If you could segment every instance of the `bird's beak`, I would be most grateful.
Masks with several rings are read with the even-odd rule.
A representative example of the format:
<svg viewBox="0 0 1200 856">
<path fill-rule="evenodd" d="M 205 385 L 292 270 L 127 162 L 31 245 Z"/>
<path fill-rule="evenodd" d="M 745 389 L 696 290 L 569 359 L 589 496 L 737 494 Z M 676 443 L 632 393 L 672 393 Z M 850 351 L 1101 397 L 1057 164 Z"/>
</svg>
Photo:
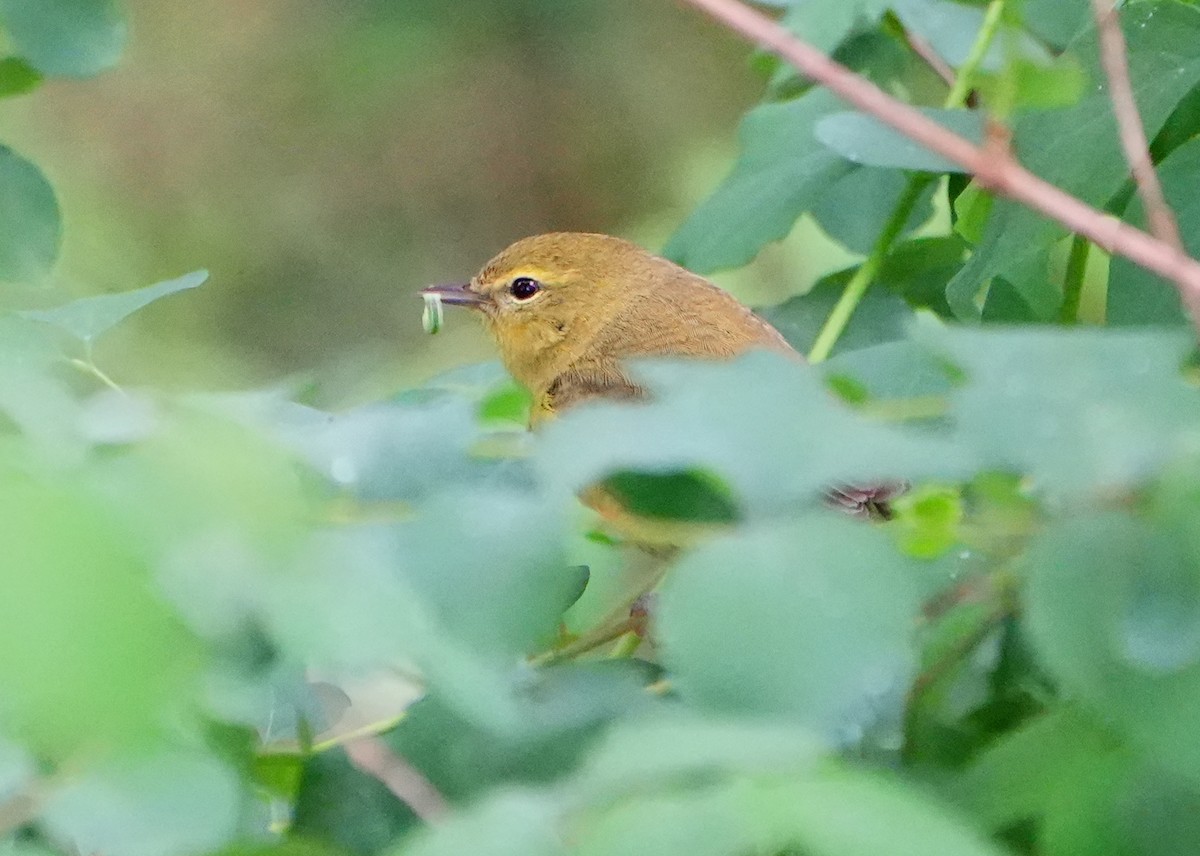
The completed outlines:
<svg viewBox="0 0 1200 856">
<path fill-rule="evenodd" d="M 469 284 L 446 284 L 427 287 L 421 290 L 421 295 L 437 295 L 445 304 L 456 305 L 462 305 L 477 308 L 486 301 L 482 296 L 471 290 Z"/>
</svg>

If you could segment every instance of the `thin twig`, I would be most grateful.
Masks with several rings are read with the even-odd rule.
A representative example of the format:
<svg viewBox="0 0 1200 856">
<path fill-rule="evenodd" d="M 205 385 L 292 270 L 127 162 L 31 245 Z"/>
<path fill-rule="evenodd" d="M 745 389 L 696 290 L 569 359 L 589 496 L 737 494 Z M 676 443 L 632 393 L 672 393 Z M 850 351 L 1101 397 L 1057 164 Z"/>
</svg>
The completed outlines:
<svg viewBox="0 0 1200 856">
<path fill-rule="evenodd" d="M 954 69 L 938 54 L 931 44 L 905 27 L 903 31 L 904 38 L 910 49 L 928 65 L 947 86 L 953 88 L 956 81 Z"/>
<path fill-rule="evenodd" d="M 857 307 L 876 278 L 893 246 L 900 237 L 924 190 L 933 179 L 929 174 L 919 173 L 910 177 L 890 216 L 872 248 L 868 257 L 853 275 L 818 334 L 808 355 L 809 362 L 815 364 L 825 360 L 844 331 Z M 968 56 L 956 74 L 952 71 L 951 86 L 942 105 L 947 109 L 963 107 L 971 93 L 973 81 L 997 33 L 1006 0 L 992 0 Z"/>
<path fill-rule="evenodd" d="M 421 772 L 391 750 L 378 738 L 368 737 L 346 743 L 344 749 L 354 766 L 381 782 L 392 794 L 409 807 L 418 818 L 427 823 L 436 823 L 448 813 L 449 807 L 444 797 Z"/>
<path fill-rule="evenodd" d="M 912 106 L 891 97 L 869 81 L 821 53 L 770 18 L 736 0 L 685 0 L 752 42 L 784 59 L 805 75 L 824 86 L 844 100 L 930 150 L 963 167 L 982 186 L 1021 203 L 1084 236 L 1111 253 L 1119 254 L 1175 284 L 1196 325 L 1200 328 L 1200 264 L 1182 250 L 1093 207 L 1028 171 L 1007 153 L 994 146 L 978 146 L 934 121 Z"/>
<path fill-rule="evenodd" d="M 1126 42 L 1119 23 L 1114 0 L 1091 0 L 1098 30 L 1100 58 L 1109 86 L 1109 97 L 1117 123 L 1120 141 L 1145 209 L 1150 232 L 1162 241 L 1174 247 L 1181 252 L 1185 252 L 1175 217 L 1165 197 L 1150 156 L 1149 145 L 1130 83 Z"/>
</svg>

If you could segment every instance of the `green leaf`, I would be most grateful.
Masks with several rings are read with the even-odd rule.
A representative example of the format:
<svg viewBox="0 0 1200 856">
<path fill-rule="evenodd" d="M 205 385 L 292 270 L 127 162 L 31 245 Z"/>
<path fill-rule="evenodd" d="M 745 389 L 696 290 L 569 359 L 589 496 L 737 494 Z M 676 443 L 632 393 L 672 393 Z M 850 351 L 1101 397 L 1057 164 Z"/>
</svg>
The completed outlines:
<svg viewBox="0 0 1200 856">
<path fill-rule="evenodd" d="M 855 270 L 846 270 L 822 279 L 809 291 L 763 313 L 765 318 L 801 353 L 807 354 Z M 885 342 L 902 339 L 907 335 L 907 327 L 914 314 L 903 299 L 877 283 L 868 290 L 854 312 L 845 331 L 839 338 L 833 353 L 839 354 Z"/>
<path fill-rule="evenodd" d="M 1030 170 L 1092 205 L 1101 206 L 1122 188 L 1129 171 L 1120 147 L 1102 71 L 1097 67 L 1095 35 L 1093 30 L 1072 45 L 1095 88 L 1077 104 L 1060 110 L 1034 111 L 1021 115 L 1014 126 L 1014 147 Z M 997 199 L 982 238 L 969 262 L 947 286 L 947 300 L 958 318 L 978 320 L 983 313 L 975 298 L 992 277 L 1003 276 L 1017 289 L 1037 320 L 1054 319 L 1061 302 L 1061 288 L 1049 278 L 1049 254 L 1054 243 L 1066 234 L 1066 229 L 1012 202 Z M 1130 79 L 1148 135 L 1154 136 L 1181 99 L 1200 81 L 1200 10 L 1173 2 L 1125 4 L 1120 17 L 1129 48 Z"/>
<path fill-rule="evenodd" d="M 704 273 L 746 264 L 768 243 L 785 237 L 799 216 L 815 207 L 831 185 L 851 171 L 852 165 L 819 143 L 813 133 L 814 122 L 834 109 L 837 102 L 824 90 L 815 90 L 794 101 L 757 107 L 744 118 L 739 134 L 741 154 L 731 174 L 689 218 L 669 242 L 663 253 L 693 271 Z"/>
<path fill-rule="evenodd" d="M 552 640 L 563 613 L 577 597 L 582 586 L 579 568 L 569 566 L 557 536 L 564 524 L 560 508 L 535 495 L 491 490 L 449 490 L 424 502 L 420 519 L 396 528 L 395 559 L 405 578 L 453 637 L 482 652 L 524 654 Z"/>
<path fill-rule="evenodd" d="M 208 755 L 176 753 L 135 759 L 127 757 L 73 778 L 64 788 L 55 790 L 49 797 L 42 816 L 45 825 L 56 840 L 70 842 L 77 852 L 112 854 L 116 856 L 158 856 L 177 853 L 202 853 L 224 846 L 234 834 L 244 794 L 233 772 Z"/>
<path fill-rule="evenodd" d="M 986 14 L 981 7 L 961 5 L 947 0 L 895 0 L 894 7 L 897 15 L 908 29 L 923 39 L 954 69 L 963 65 L 974 48 Z M 1015 59 L 1049 63 L 1050 57 L 1047 51 L 1027 34 L 1013 27 L 1002 27 L 992 42 L 982 61 L 981 68 L 986 71 L 999 71 L 1007 61 Z"/>
<path fill-rule="evenodd" d="M 962 167 L 925 148 L 872 116 L 854 111 L 826 114 L 815 123 L 815 137 L 825 146 L 850 161 L 868 166 L 936 172 L 963 172 Z M 983 138 L 983 117 L 976 111 L 923 108 L 921 112 L 945 128 L 979 145 Z"/>
<path fill-rule="evenodd" d="M 162 726 L 189 704 L 198 658 L 198 644 L 156 592 L 144 561 L 113 513 L 76 486 L 42 483 L 8 471 L 0 471 L 0 518 L 7 522 L 0 529 L 0 577 L 6 597 L 0 599 L 0 648 L 22 654 L 0 658 L 0 686 L 5 687 L 0 707 L 0 728 L 50 757 L 63 758 L 98 747 L 143 745 L 162 738 Z M 70 687 L 70 704 L 62 703 L 65 687 Z"/>
<path fill-rule="evenodd" d="M 832 185 L 812 213 L 824 231 L 851 251 L 865 255 L 870 253 L 907 186 L 908 177 L 897 170 L 861 168 L 851 172 Z M 917 202 L 904 228 L 904 234 L 913 231 L 929 220 L 932 215 L 931 199 L 935 188 L 931 183 Z"/>
<path fill-rule="evenodd" d="M 878 0 L 805 0 L 790 3 L 782 22 L 788 29 L 826 54 L 832 53 L 858 25 L 871 23 L 879 17 L 886 5 Z"/>
<path fill-rule="evenodd" d="M 126 317 L 160 298 L 200 286 L 208 279 L 208 271 L 196 271 L 173 280 L 166 281 L 147 287 L 126 292 L 82 298 L 49 310 L 28 310 L 18 313 L 24 317 L 53 325 L 89 344 L 98 336 L 120 322 Z"/>
<path fill-rule="evenodd" d="M 975 451 L 983 466 L 1030 475 L 1036 490 L 1055 497 L 1071 497 L 1081 491 L 1125 488 L 1151 476 L 1157 468 L 1195 442 L 1200 419 L 1200 395 L 1183 380 L 1180 368 L 1191 343 L 1189 337 L 1162 331 L 1034 330 L 948 332 L 943 340 L 954 362 L 966 372 L 969 382 L 956 393 L 953 411 L 958 423 L 960 442 Z"/>
<path fill-rule="evenodd" d="M 53 189 L 38 168 L 6 147 L 0 144 L 0 280 L 19 281 L 36 280 L 48 273 L 58 256 L 61 232 L 59 208 Z"/>
<path fill-rule="evenodd" d="M 917 606 L 907 564 L 881 532 L 826 513 L 779 525 L 754 527 L 695 549 L 681 560 L 663 590 L 659 622 L 663 655 L 679 694 L 687 703 L 722 714 L 781 715 L 797 720 L 832 742 L 857 743 L 867 729 L 878 728 L 885 742 L 898 726 L 903 702 L 915 663 L 911 630 Z"/>
<path fill-rule="evenodd" d="M 24 94 L 33 90 L 41 83 L 43 76 L 19 57 L 6 57 L 0 60 L 0 98 Z"/>
<path fill-rule="evenodd" d="M 500 786 L 550 784 L 572 771 L 615 720 L 649 712 L 657 703 L 643 688 L 653 679 L 654 669 L 641 661 L 623 660 L 564 665 L 526 675 L 517 686 L 516 698 L 525 720 L 522 730 L 501 732 L 482 727 L 436 696 L 430 694 L 409 708 L 402 722 L 382 739 L 396 752 L 420 770 L 446 799 L 455 804 L 465 804 Z"/>
<path fill-rule="evenodd" d="M 1107 320 L 1110 325 L 1166 324 L 1181 325 L 1189 323 L 1175 286 L 1121 256 L 1114 256 L 1111 262 L 1107 301 Z M 1200 255 L 1200 196 L 1195 191 L 1196 176 L 1200 173 L 1200 139 L 1195 139 L 1176 149 L 1157 169 L 1168 204 L 1175 213 L 1183 241 L 1193 257 Z M 1144 227 L 1145 217 L 1141 199 L 1135 197 L 1125 215 L 1125 219 Z"/>
<path fill-rule="evenodd" d="M 1088 0 L 1024 0 L 1022 5 L 1023 21 L 1030 30 L 1051 44 L 1058 47 L 1066 46 L 1091 20 L 1091 9 Z"/>
<path fill-rule="evenodd" d="M 675 362 L 647 363 L 635 367 L 635 375 L 656 395 L 652 403 L 635 405 L 601 401 L 569 412 L 539 433 L 535 465 L 547 487 L 568 495 L 615 472 L 672 473 L 700 470 L 711 472 L 730 488 L 738 506 L 749 519 L 779 515 L 782 510 L 812 504 L 830 484 L 887 481 L 961 473 L 965 462 L 937 439 L 870 422 L 840 402 L 827 390 L 821 372 L 780 355 L 756 352 L 728 363 Z"/>
<path fill-rule="evenodd" d="M 115 65 L 123 49 L 127 35 L 127 27 L 117 0 L 0 0 L 0 19 L 17 51 L 38 71 L 48 76 L 88 77 Z"/>
<path fill-rule="evenodd" d="M 515 791 L 500 792 L 489 800 L 464 813 L 458 814 L 436 828 L 422 830 L 404 843 L 401 856 L 554 856 L 568 856 L 569 851 L 563 833 L 558 830 L 558 810 L 556 801 L 548 797 Z"/>
<path fill-rule="evenodd" d="M 301 838 L 334 846 L 340 852 L 373 856 L 392 844 L 399 835 L 414 828 L 419 823 L 411 809 L 390 792 L 384 784 L 353 766 L 343 751 L 338 749 L 312 756 L 305 765 L 294 807 L 290 833 Z"/>
<path fill-rule="evenodd" d="M 1175 532 L 1111 512 L 1060 523 L 1040 537 L 1028 554 L 1029 582 L 1027 601 L 1031 634 L 1048 668 L 1070 693 L 1158 757 L 1160 763 L 1200 783 L 1200 750 L 1190 736 L 1200 696 L 1200 556 Z"/>
</svg>

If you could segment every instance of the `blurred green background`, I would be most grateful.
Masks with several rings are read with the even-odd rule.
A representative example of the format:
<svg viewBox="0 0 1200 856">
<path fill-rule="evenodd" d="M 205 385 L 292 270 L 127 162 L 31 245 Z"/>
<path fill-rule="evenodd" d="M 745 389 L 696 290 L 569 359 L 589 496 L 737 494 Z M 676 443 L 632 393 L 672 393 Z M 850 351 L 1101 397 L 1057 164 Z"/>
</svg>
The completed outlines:
<svg viewBox="0 0 1200 856">
<path fill-rule="evenodd" d="M 157 304 L 105 343 L 97 359 L 127 384 L 228 388 L 298 377 L 314 382 L 319 400 L 332 406 L 381 395 L 455 364 L 489 358 L 490 352 L 473 322 L 452 316 L 447 333 L 434 339 L 422 334 L 415 290 L 426 283 L 464 278 L 514 238 L 552 229 L 619 233 L 656 250 L 733 162 L 736 122 L 763 87 L 745 60 L 745 47 L 673 2 L 596 2 L 592 0 L 262 0 L 196 0 L 190 3 L 128 0 L 131 43 L 118 69 L 86 81 L 51 80 L 33 96 L 7 100 L 0 115 L 1 137 L 43 167 L 58 191 L 65 218 L 65 248 L 44 301 L 138 287 L 203 266 L 213 273 L 206 289 Z M 844 259 L 830 247 L 815 254 L 791 241 L 725 283 L 750 303 L 774 302 Z M 800 245 L 812 244 L 813 228 L 802 225 Z"/>
</svg>

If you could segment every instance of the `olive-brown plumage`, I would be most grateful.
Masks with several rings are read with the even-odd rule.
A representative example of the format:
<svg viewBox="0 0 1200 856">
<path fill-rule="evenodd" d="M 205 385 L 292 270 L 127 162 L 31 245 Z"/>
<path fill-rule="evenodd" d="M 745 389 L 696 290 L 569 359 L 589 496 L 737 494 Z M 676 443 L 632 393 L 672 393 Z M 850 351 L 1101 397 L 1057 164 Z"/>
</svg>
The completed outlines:
<svg viewBox="0 0 1200 856">
<path fill-rule="evenodd" d="M 519 240 L 497 255 L 465 286 L 428 288 L 452 303 L 468 304 L 480 310 L 510 373 L 534 394 L 533 423 L 574 404 L 594 397 L 633 398 L 643 394 L 626 372 L 625 361 L 641 357 L 683 357 L 727 359 L 757 348 L 797 354 L 774 328 L 709 281 L 624 240 L 600 234 L 552 233 Z"/>
</svg>

